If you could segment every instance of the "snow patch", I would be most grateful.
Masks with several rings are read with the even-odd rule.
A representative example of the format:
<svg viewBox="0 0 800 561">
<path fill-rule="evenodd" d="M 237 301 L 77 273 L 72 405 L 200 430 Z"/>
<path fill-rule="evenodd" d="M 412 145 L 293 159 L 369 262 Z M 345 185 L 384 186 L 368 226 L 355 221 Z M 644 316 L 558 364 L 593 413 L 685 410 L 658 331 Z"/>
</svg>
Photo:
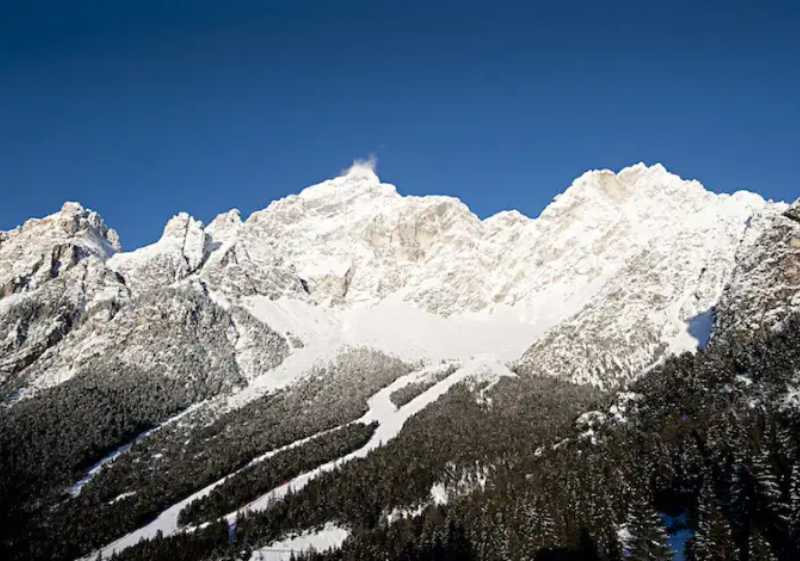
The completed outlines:
<svg viewBox="0 0 800 561">
<path fill-rule="evenodd" d="M 440 483 L 435 483 L 430 490 L 430 496 L 433 504 L 438 505 L 444 505 L 448 503 L 448 494 L 444 484 Z"/>
<path fill-rule="evenodd" d="M 285 297 L 275 301 L 261 295 L 244 299 L 244 307 L 255 317 L 282 334 L 288 331 L 299 336 L 305 345 L 318 347 L 323 355 L 331 355 L 338 349 L 349 346 L 365 346 L 408 360 L 468 359 L 483 354 L 491 354 L 504 361 L 516 359 L 543 331 L 542 324 L 533 324 L 533 318 L 526 318 L 510 307 L 498 307 L 489 314 L 467 313 L 456 316 L 442 317 L 391 296 L 375 305 L 362 304 L 348 308 L 331 308 Z"/>
<path fill-rule="evenodd" d="M 325 551 L 339 548 L 350 534 L 349 530 L 329 522 L 320 529 L 307 531 L 272 543 L 266 547 L 254 550 L 249 561 L 288 561 L 295 554 L 310 550 Z"/>
</svg>

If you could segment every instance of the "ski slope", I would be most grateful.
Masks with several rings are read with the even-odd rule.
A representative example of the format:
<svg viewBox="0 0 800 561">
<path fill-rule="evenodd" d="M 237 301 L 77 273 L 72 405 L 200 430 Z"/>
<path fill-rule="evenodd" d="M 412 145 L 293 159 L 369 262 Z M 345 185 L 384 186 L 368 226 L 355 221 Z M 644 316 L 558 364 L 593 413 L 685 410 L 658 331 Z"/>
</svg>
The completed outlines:
<svg viewBox="0 0 800 561">
<path fill-rule="evenodd" d="M 435 401 L 456 384 L 469 378 L 493 380 L 500 376 L 515 376 L 503 363 L 490 356 L 480 356 L 469 361 L 399 409 L 391 402 L 390 395 L 397 390 L 428 375 L 431 367 L 415 371 L 399 378 L 368 399 L 368 412 L 354 421 L 366 424 L 377 422 L 378 426 L 369 441 L 361 448 L 336 460 L 329 462 L 296 477 L 225 516 L 230 524 L 235 522 L 238 513 L 248 512 L 252 513 L 267 509 L 274 501 L 281 500 L 290 490 L 297 491 L 319 475 L 329 472 L 355 458 L 362 458 L 398 435 L 408 419 Z M 237 470 L 169 507 L 148 524 L 116 540 L 82 559 L 90 561 L 96 558 L 99 552 L 104 558 L 134 545 L 143 539 L 151 539 L 160 531 L 165 538 L 180 531 L 192 531 L 192 527 L 182 528 L 178 526 L 178 516 L 181 510 L 191 502 L 204 496 L 241 470 Z M 251 461 L 248 465 L 265 460 L 282 451 L 302 445 L 312 439 L 329 431 L 324 431 L 269 452 Z"/>
<path fill-rule="evenodd" d="M 169 418 L 157 426 L 138 435 L 130 441 L 118 447 L 90 467 L 81 479 L 71 486 L 67 490 L 72 497 L 78 496 L 82 490 L 84 486 L 100 473 L 102 469 L 128 451 L 135 444 L 164 427 L 177 421 L 202 405 L 202 402 L 193 405 L 185 409 L 179 413 Z"/>
</svg>

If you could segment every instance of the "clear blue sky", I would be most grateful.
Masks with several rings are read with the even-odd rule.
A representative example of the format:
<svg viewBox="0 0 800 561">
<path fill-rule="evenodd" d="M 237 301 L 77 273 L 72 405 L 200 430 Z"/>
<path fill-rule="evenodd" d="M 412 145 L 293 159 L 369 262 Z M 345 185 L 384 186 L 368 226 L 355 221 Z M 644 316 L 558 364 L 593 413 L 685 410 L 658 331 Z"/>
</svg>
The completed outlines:
<svg viewBox="0 0 800 561">
<path fill-rule="evenodd" d="M 534 216 L 584 169 L 658 161 L 685 177 L 696 177 L 718 192 L 747 188 L 780 200 L 800 196 L 798 177 L 800 114 L 800 2 L 464 2 L 329 2 L 153 1 L 108 2 L 8 0 L 0 9 L 0 229 L 9 229 L 27 218 L 54 212 L 64 200 L 76 200 L 99 211 L 121 234 L 124 247 L 132 248 L 157 239 L 167 218 L 182 209 L 207 222 L 218 212 L 237 206 L 246 214 L 283 195 L 333 175 L 356 159 L 376 154 L 382 179 L 397 184 L 402 193 L 456 195 L 483 217 L 510 207 Z"/>
</svg>

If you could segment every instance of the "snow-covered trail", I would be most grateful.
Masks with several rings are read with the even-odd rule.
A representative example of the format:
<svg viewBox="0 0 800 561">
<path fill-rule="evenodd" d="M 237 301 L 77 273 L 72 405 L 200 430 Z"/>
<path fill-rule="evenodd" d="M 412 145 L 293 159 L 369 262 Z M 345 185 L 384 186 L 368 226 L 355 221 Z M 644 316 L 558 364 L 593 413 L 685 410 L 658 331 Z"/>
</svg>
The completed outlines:
<svg viewBox="0 0 800 561">
<path fill-rule="evenodd" d="M 365 423 L 376 421 L 380 424 L 368 442 L 361 448 L 336 460 L 327 463 L 297 477 L 265 494 L 239 509 L 225 516 L 231 524 L 239 512 L 254 512 L 265 510 L 273 502 L 281 499 L 291 490 L 296 492 L 321 474 L 331 471 L 352 459 L 365 457 L 373 450 L 381 446 L 397 436 L 408 419 L 425 408 L 447 392 L 456 384 L 472 376 L 479 377 L 489 373 L 494 376 L 515 376 L 503 364 L 491 357 L 477 357 L 425 391 L 400 408 L 396 407 L 390 400 L 390 395 L 398 389 L 416 380 L 422 375 L 423 371 L 417 371 L 400 378 L 374 395 L 369 401 L 369 411 L 357 421 Z"/>
<path fill-rule="evenodd" d="M 87 484 L 108 464 L 114 461 L 121 455 L 127 452 L 133 445 L 166 426 L 175 422 L 196 409 L 201 406 L 203 402 L 192 405 L 175 415 L 167 419 L 155 427 L 144 432 L 138 435 L 128 442 L 117 447 L 104 457 L 90 467 L 82 478 L 67 489 L 69 493 L 73 498 L 79 495 L 83 487 Z"/>
<path fill-rule="evenodd" d="M 250 561 L 289 561 L 294 554 L 313 548 L 317 551 L 322 551 L 339 548 L 349 535 L 349 531 L 332 523 L 328 523 L 320 529 L 302 532 L 297 535 L 285 538 L 266 547 L 253 551 Z"/>
<path fill-rule="evenodd" d="M 300 446 L 313 439 L 341 428 L 341 426 L 320 432 L 267 452 L 253 459 L 241 468 L 230 473 L 169 507 L 158 515 L 155 519 L 145 526 L 118 539 L 99 550 L 104 558 L 138 543 L 142 539 L 152 539 L 160 530 L 165 537 L 179 531 L 178 517 L 180 512 L 190 503 L 207 495 L 215 488 L 222 484 L 229 478 L 237 474 L 241 471 L 257 463 L 264 461 L 277 454 L 290 449 Z M 89 561 L 97 557 L 98 550 L 81 559 L 84 561 Z"/>
<path fill-rule="evenodd" d="M 428 374 L 431 368 L 440 369 L 441 365 L 418 370 L 399 378 L 373 395 L 368 401 L 368 412 L 354 421 L 367 424 L 377 420 L 379 425 L 366 445 L 353 452 L 296 477 L 226 516 L 229 522 L 234 521 L 238 512 L 255 512 L 266 509 L 272 502 L 285 496 L 290 489 L 297 491 L 317 476 L 330 471 L 352 459 L 366 456 L 371 451 L 392 439 L 399 433 L 407 420 L 443 395 L 456 384 L 471 376 L 481 376 L 488 372 L 495 376 L 513 375 L 502 363 L 493 358 L 479 357 L 470 361 L 399 409 L 391 402 L 390 395 L 398 389 Z M 138 543 L 142 539 L 152 539 L 160 530 L 165 537 L 190 528 L 181 529 L 178 524 L 178 513 L 192 501 L 203 497 L 240 470 L 237 470 L 169 507 L 150 523 L 114 541 L 99 550 L 104 558 Z M 280 452 L 303 444 L 316 437 L 341 427 L 337 427 L 294 442 L 266 453 L 251 461 L 248 465 L 265 460 Z M 82 559 L 88 561 L 97 557 L 98 550 Z"/>
</svg>

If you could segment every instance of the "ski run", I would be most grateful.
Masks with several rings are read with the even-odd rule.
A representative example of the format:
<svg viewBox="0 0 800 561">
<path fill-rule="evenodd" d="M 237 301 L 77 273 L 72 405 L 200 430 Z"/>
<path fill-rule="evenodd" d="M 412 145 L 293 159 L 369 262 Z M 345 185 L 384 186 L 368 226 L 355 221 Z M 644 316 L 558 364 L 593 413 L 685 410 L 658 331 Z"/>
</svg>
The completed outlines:
<svg viewBox="0 0 800 561">
<path fill-rule="evenodd" d="M 379 425 L 370 439 L 363 447 L 342 457 L 299 475 L 225 516 L 229 524 L 234 523 L 238 513 L 264 511 L 276 501 L 281 500 L 290 490 L 295 492 L 301 489 L 309 482 L 323 473 L 329 472 L 355 458 L 362 458 L 398 435 L 408 419 L 438 399 L 455 385 L 468 379 L 495 379 L 501 376 L 515 376 L 505 365 L 493 357 L 482 355 L 471 359 L 463 364 L 450 375 L 429 388 L 402 407 L 397 408 L 389 398 L 392 393 L 428 374 L 429 368 L 418 370 L 399 378 L 369 398 L 367 414 L 351 422 L 368 424 L 376 421 Z M 105 558 L 136 544 L 141 540 L 154 538 L 159 532 L 166 537 L 182 531 L 192 531 L 192 527 L 181 528 L 178 524 L 178 515 L 188 504 L 207 495 L 215 488 L 225 482 L 227 478 L 242 470 L 237 470 L 187 497 L 163 511 L 151 522 L 145 526 L 125 535 L 87 556 L 81 561 L 90 561 L 97 558 L 98 552 Z M 285 450 L 299 446 L 336 428 L 312 435 L 266 453 L 254 459 L 243 468 L 265 460 Z M 314 540 L 307 540 L 308 546 L 314 546 Z M 272 558 L 264 556 L 264 560 Z"/>
</svg>

